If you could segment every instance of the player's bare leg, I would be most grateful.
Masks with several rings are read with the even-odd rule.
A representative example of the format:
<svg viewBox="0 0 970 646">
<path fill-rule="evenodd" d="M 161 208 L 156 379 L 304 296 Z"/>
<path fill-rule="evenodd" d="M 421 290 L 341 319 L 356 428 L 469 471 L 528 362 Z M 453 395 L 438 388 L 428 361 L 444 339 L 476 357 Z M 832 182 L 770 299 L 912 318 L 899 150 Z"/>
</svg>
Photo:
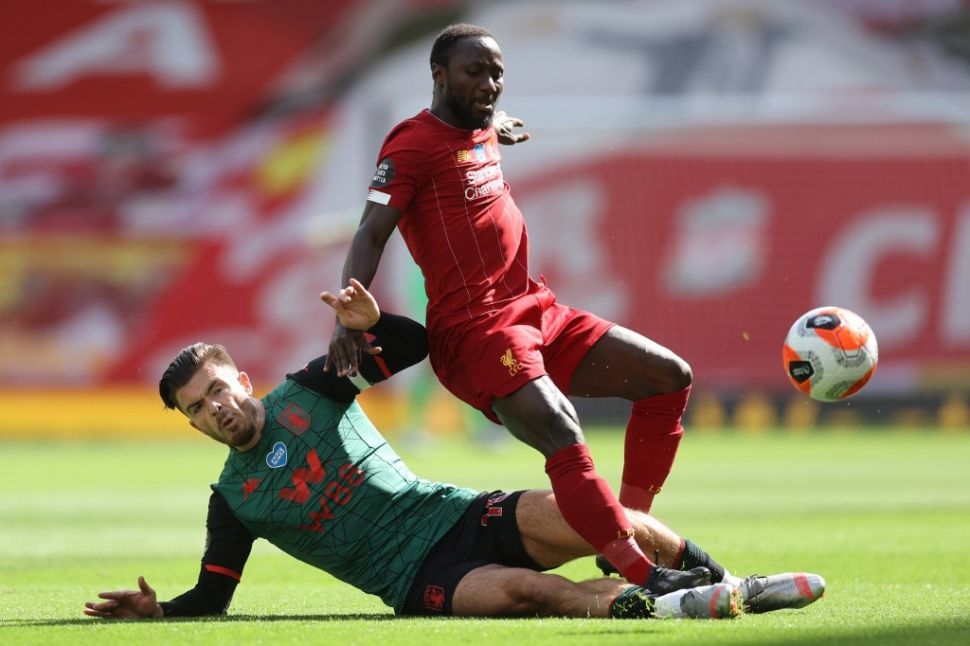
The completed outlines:
<svg viewBox="0 0 970 646">
<path fill-rule="evenodd" d="M 526 384 L 510 395 L 495 399 L 492 409 L 513 435 L 543 453 L 546 458 L 546 469 L 556 496 L 555 501 L 565 522 L 600 553 L 631 583 L 648 586 L 652 591 L 661 594 L 678 589 L 699 585 L 698 577 L 701 573 L 687 573 L 655 567 L 636 542 L 630 521 L 607 483 L 596 471 L 585 443 L 575 410 L 571 403 L 546 375 Z"/>
<path fill-rule="evenodd" d="M 516 520 L 525 550 L 536 563 L 548 568 L 553 568 L 576 558 L 597 554 L 596 550 L 565 521 L 553 493 L 546 491 L 526 491 L 519 499 L 516 510 Z M 660 560 L 656 563 L 679 564 L 679 555 L 683 541 L 675 532 L 651 516 L 626 510 L 626 515 L 634 530 L 634 539 L 642 551 Z M 674 590 L 702 586 L 711 583 L 711 571 L 705 566 L 698 564 L 690 568 L 672 567 L 656 567 L 645 587 L 655 593 L 664 594 Z"/>
<path fill-rule="evenodd" d="M 494 565 L 487 565 L 469 572 L 458 584 L 452 602 L 453 615 L 462 616 L 537 616 L 608 617 L 610 602 L 630 585 L 619 578 L 602 578 L 580 583 L 576 583 L 557 575 L 540 573 L 532 570 Z"/>
<path fill-rule="evenodd" d="M 632 510 L 625 510 L 634 529 L 636 540 L 643 552 L 654 557 L 655 563 L 666 568 L 707 568 L 716 581 L 722 581 L 738 589 L 745 611 L 758 613 L 787 608 L 801 608 L 814 602 L 824 594 L 825 582 L 821 575 L 809 573 L 784 573 L 767 576 L 753 575 L 744 579 L 731 575 L 700 548 L 682 537 L 653 516 Z M 595 550 L 578 535 L 563 519 L 551 491 L 527 491 L 520 497 L 516 511 L 516 519 L 525 549 L 532 559 L 544 567 L 556 567 L 570 560 L 594 554 Z M 698 580 L 697 585 L 703 585 L 704 581 Z"/>
<path fill-rule="evenodd" d="M 633 523 L 642 549 L 649 554 L 653 548 L 659 550 L 657 564 L 671 568 L 691 568 L 702 565 L 710 570 L 714 581 L 728 584 L 738 589 L 743 609 L 751 613 L 761 613 L 784 609 L 798 609 L 814 603 L 824 595 L 826 583 L 822 576 L 814 573 L 788 572 L 769 575 L 751 575 L 742 579 L 729 573 L 697 545 L 688 539 L 678 538 L 676 534 L 652 516 L 633 510 L 627 510 L 628 516 Z M 677 544 L 676 548 L 671 549 L 672 544 Z"/>
<path fill-rule="evenodd" d="M 532 559 L 542 566 L 552 568 L 574 559 L 595 554 L 595 549 L 566 523 L 551 491 L 531 490 L 520 495 L 516 510 L 516 519 L 525 549 Z M 634 530 L 634 537 L 643 552 L 653 558 L 657 564 L 662 564 L 668 567 L 674 566 L 681 547 L 681 539 L 674 531 L 652 516 L 626 510 L 626 514 Z"/>
<path fill-rule="evenodd" d="M 609 486 L 596 471 L 587 449 L 575 410 L 569 401 L 547 375 L 529 382 L 509 395 L 495 399 L 492 406 L 495 413 L 512 435 L 541 452 L 546 457 L 546 470 L 553 489 L 557 494 L 556 502 L 566 522 L 610 561 L 631 583 L 644 584 L 654 565 L 639 549 L 632 537 L 632 530 L 623 510 Z"/>
<path fill-rule="evenodd" d="M 655 495 L 659 492 L 670 472 L 684 431 L 681 422 L 688 400 L 692 378 L 690 366 L 672 351 L 637 333 L 620 326 L 613 326 L 587 352 L 572 375 L 569 394 L 580 397 L 621 397 L 633 403 L 626 431 L 623 468 L 619 500 L 625 507 L 649 512 Z"/>
<path fill-rule="evenodd" d="M 682 590 L 658 597 L 641 588 L 617 579 L 603 578 L 576 583 L 557 575 L 539 573 L 532 570 L 506 567 L 492 564 L 472 570 L 458 584 L 452 600 L 452 613 L 457 616 L 538 616 L 622 618 L 635 619 L 664 618 L 723 618 L 737 616 L 739 609 L 737 588 L 724 584 Z"/>
</svg>

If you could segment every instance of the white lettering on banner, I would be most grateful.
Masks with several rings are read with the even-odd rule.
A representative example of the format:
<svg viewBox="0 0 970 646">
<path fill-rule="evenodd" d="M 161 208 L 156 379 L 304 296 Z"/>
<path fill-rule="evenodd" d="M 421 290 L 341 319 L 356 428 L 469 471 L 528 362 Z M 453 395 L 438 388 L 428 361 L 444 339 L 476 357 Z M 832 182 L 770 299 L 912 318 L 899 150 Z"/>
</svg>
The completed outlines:
<svg viewBox="0 0 970 646">
<path fill-rule="evenodd" d="M 941 320 L 941 333 L 945 341 L 961 345 L 970 344 L 970 202 L 966 202 L 957 217 L 954 235 L 951 242 L 950 261 L 943 293 L 943 310 Z"/>
<path fill-rule="evenodd" d="M 129 6 L 112 13 L 55 41 L 19 64 L 16 74 L 16 87 L 21 90 L 42 91 L 55 90 L 86 77 L 127 74 L 144 74 L 150 76 L 163 88 L 174 89 L 205 87 L 213 82 L 219 71 L 219 62 L 202 17 L 190 2 L 164 2 Z"/>
<path fill-rule="evenodd" d="M 893 298 L 876 301 L 870 295 L 878 261 L 889 253 L 907 253 L 929 259 L 939 252 L 939 222 L 934 213 L 925 208 L 893 206 L 876 210 L 856 219 L 838 234 L 828 252 L 821 255 L 820 272 L 816 302 L 822 305 L 839 305 L 858 311 L 874 329 L 882 349 L 910 341 L 924 331 L 928 316 L 927 289 L 912 289 Z"/>
<path fill-rule="evenodd" d="M 664 285 L 669 292 L 680 297 L 730 293 L 747 287 L 761 278 L 769 246 L 767 230 L 772 207 L 766 196 L 759 191 L 730 187 L 722 187 L 691 199 L 677 210 L 675 229 L 671 244 L 672 250 L 664 267 Z"/>
</svg>

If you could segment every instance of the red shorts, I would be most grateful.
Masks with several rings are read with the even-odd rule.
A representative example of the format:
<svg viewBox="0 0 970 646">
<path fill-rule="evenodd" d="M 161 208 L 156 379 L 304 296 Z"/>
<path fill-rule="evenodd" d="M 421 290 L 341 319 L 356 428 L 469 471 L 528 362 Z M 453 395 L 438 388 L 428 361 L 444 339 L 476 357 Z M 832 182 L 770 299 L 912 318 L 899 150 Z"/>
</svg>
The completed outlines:
<svg viewBox="0 0 970 646">
<path fill-rule="evenodd" d="M 492 421 L 500 423 L 491 407 L 494 399 L 511 394 L 532 380 L 548 375 L 562 392 L 567 393 L 573 373 L 586 352 L 615 324 L 588 312 L 555 303 L 555 293 L 543 287 L 535 293 L 520 298 L 498 311 L 452 328 L 443 334 L 430 333 L 430 361 L 440 382 L 457 397 L 481 411 Z"/>
</svg>

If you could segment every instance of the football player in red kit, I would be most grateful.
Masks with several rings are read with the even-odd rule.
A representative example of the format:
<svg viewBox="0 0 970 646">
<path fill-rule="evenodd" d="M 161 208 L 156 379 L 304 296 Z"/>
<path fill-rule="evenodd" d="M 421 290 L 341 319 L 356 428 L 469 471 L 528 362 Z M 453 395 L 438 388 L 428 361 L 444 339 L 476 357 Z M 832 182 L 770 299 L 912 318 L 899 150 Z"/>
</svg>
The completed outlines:
<svg viewBox="0 0 970 646">
<path fill-rule="evenodd" d="M 681 423 L 693 379 L 689 365 L 676 354 L 639 334 L 593 314 L 558 303 L 551 288 L 529 276 L 527 229 L 502 173 L 499 146 L 525 140 L 529 135 L 511 131 L 522 123 L 495 110 L 503 88 L 504 62 L 496 38 L 480 27 L 462 24 L 448 27 L 436 38 L 430 57 L 433 86 L 432 106 L 395 126 L 383 142 L 361 220 L 344 267 L 342 285 L 352 277 L 369 286 L 377 270 L 386 242 L 396 227 L 423 273 L 428 300 L 426 322 L 430 339 L 430 359 L 437 376 L 450 391 L 544 455 L 548 475 L 564 518 L 577 533 L 596 548 L 628 581 L 659 591 L 706 584 L 695 573 L 659 569 L 638 547 L 622 505 L 647 512 L 670 471 L 683 431 Z M 631 402 L 619 499 L 596 471 L 574 408 L 566 395 L 625 398 Z M 330 343 L 328 367 L 343 375 L 356 373 L 363 337 L 338 323 Z M 683 557 L 687 564 L 722 571 L 705 553 L 688 540 Z"/>
</svg>

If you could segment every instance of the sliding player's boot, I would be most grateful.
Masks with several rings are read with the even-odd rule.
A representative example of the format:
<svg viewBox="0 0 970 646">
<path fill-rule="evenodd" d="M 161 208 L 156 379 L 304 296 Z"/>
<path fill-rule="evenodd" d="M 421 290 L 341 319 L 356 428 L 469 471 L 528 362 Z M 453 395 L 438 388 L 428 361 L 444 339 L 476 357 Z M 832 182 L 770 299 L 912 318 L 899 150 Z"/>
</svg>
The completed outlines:
<svg viewBox="0 0 970 646">
<path fill-rule="evenodd" d="M 732 618 L 738 616 L 741 611 L 741 592 L 738 587 L 725 583 L 717 584 L 681 590 L 655 598 L 654 616 L 658 618 L 697 619 L 709 619 Z"/>
<path fill-rule="evenodd" d="M 711 581 L 711 573 L 708 568 L 700 566 L 684 571 L 671 569 L 660 566 L 654 566 L 649 575 L 644 585 L 652 594 L 662 595 L 679 590 L 709 585 Z"/>
<path fill-rule="evenodd" d="M 630 586 L 611 601 L 609 613 L 612 618 L 621 619 L 641 619 L 658 618 L 681 619 L 716 619 L 736 617 L 741 612 L 740 588 L 729 584 L 721 583 L 677 591 L 659 596 L 652 594 L 642 586 Z"/>
<path fill-rule="evenodd" d="M 754 575 L 744 578 L 739 587 L 744 610 L 751 613 L 760 613 L 789 608 L 801 608 L 810 604 L 822 597 L 825 590 L 825 581 L 821 575 L 809 573 L 783 573 L 768 576 Z"/>
<path fill-rule="evenodd" d="M 609 616 L 618 619 L 645 619 L 654 617 L 655 605 L 655 595 L 650 594 L 646 589 L 640 586 L 631 585 L 611 601 L 609 608 Z"/>
</svg>

